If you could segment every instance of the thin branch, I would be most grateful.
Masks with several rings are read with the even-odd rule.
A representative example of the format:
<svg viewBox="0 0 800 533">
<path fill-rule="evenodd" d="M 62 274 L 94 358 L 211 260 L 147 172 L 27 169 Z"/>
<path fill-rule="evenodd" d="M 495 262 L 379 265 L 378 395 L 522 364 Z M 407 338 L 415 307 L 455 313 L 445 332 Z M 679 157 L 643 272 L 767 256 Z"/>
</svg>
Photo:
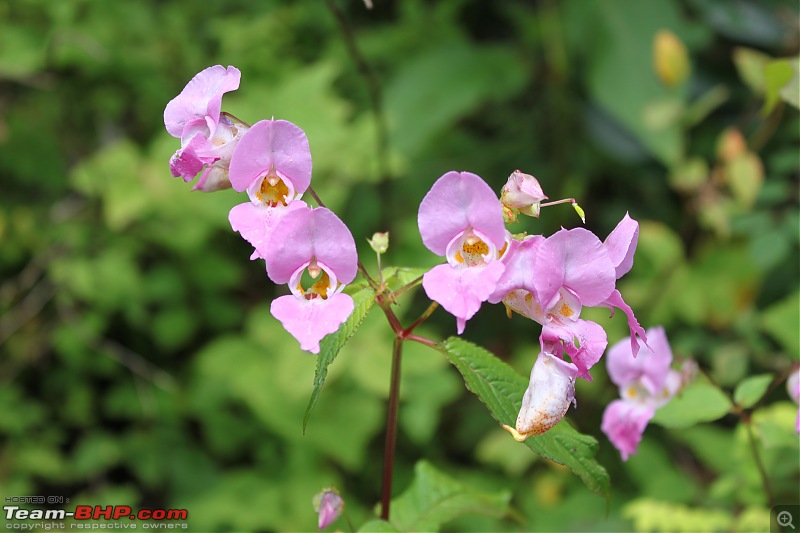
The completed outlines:
<svg viewBox="0 0 800 533">
<path fill-rule="evenodd" d="M 401 297 L 404 293 L 413 288 L 417 285 L 422 281 L 424 276 L 419 276 L 399 289 L 393 293 L 395 298 Z"/>
<path fill-rule="evenodd" d="M 403 333 L 404 338 L 409 338 L 414 329 L 421 324 L 431 316 L 433 312 L 437 309 L 439 304 L 437 302 L 433 301 L 420 317 L 404 330 Z"/>
<path fill-rule="evenodd" d="M 0 321 L 0 345 L 4 344 L 10 337 L 26 324 L 40 313 L 44 307 L 55 295 L 55 288 L 44 278 L 37 282 L 21 302 L 10 312 L 4 316 L 4 320 Z"/>
<path fill-rule="evenodd" d="M 763 488 L 767 497 L 769 507 L 771 508 L 775 507 L 775 503 L 773 495 L 766 470 L 762 461 L 757 447 L 757 443 L 753 432 L 752 425 L 749 420 L 743 420 L 747 429 L 748 438 L 756 465 L 761 478 Z"/>
<path fill-rule="evenodd" d="M 333 15 L 338 25 L 348 52 L 365 81 L 369 94 L 375 125 L 377 131 L 376 148 L 381 181 L 387 180 L 390 176 L 388 160 L 388 130 L 387 123 L 383 109 L 383 98 L 379 80 L 374 70 L 366 60 L 357 45 L 352 29 L 343 13 L 336 4 L 334 0 L 326 0 L 326 4 Z"/>
</svg>

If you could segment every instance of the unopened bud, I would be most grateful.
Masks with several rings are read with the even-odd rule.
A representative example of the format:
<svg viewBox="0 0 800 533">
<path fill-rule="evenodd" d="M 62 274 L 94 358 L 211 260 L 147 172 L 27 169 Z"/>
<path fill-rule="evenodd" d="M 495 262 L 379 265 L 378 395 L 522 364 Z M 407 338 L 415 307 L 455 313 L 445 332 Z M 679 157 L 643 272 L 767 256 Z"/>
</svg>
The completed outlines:
<svg viewBox="0 0 800 533">
<path fill-rule="evenodd" d="M 691 68 L 687 51 L 685 46 L 679 38 L 673 33 L 667 30 L 661 30 L 655 35 L 653 46 L 653 59 L 655 71 L 663 84 L 670 88 L 678 86 L 685 81 L 689 74 Z"/>
<path fill-rule="evenodd" d="M 574 201 L 571 205 L 581 219 L 584 224 L 585 224 L 586 220 L 585 219 L 585 213 L 583 209 L 575 202 Z"/>
<path fill-rule="evenodd" d="M 731 161 L 747 151 L 747 147 L 746 142 L 741 132 L 734 128 L 728 128 L 719 136 L 717 147 L 717 155 L 720 160 L 725 161 Z"/>
<path fill-rule="evenodd" d="M 538 181 L 534 176 L 515 170 L 509 177 L 507 182 L 502 189 L 500 200 L 505 209 L 512 213 L 517 212 L 538 218 L 540 210 L 540 203 L 544 200 L 548 198 L 544 193 Z"/>
<path fill-rule="evenodd" d="M 332 523 L 341 513 L 344 507 L 343 500 L 335 488 L 329 487 L 314 496 L 313 503 L 315 511 L 319 514 L 318 529 L 322 530 Z"/>
<path fill-rule="evenodd" d="M 389 243 L 389 232 L 377 232 L 373 234 L 372 239 L 367 239 L 370 246 L 376 253 L 381 254 L 385 253 L 388 249 Z"/>
</svg>

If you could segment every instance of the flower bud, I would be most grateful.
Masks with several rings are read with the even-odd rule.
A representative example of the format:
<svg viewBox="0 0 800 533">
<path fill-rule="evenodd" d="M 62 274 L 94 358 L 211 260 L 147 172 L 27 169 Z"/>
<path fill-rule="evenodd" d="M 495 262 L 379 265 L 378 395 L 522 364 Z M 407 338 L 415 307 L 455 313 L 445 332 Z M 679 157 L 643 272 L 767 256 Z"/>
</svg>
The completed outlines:
<svg viewBox="0 0 800 533">
<path fill-rule="evenodd" d="M 341 513 L 344 507 L 344 501 L 334 487 L 329 487 L 314 496 L 313 503 L 315 511 L 319 514 L 318 529 L 322 530 L 332 523 Z"/>
<path fill-rule="evenodd" d="M 377 232 L 373 234 L 372 239 L 367 239 L 368 242 L 373 251 L 379 254 L 383 254 L 388 250 L 389 242 L 389 232 Z"/>
<path fill-rule="evenodd" d="M 503 428 L 510 432 L 517 441 L 521 442 L 532 436 L 541 434 L 549 430 L 561 420 L 574 400 L 575 392 L 574 383 L 578 370 L 575 365 L 549 353 L 541 352 L 532 368 L 529 386 L 524 395 L 521 408 L 516 421 L 516 429 L 504 424 Z"/>
<path fill-rule="evenodd" d="M 515 170 L 509 177 L 502 190 L 500 199 L 505 211 L 513 213 L 517 212 L 538 218 L 540 210 L 540 203 L 544 200 L 548 198 L 543 192 L 539 183 L 534 176 Z M 511 216 L 512 221 L 517 217 Z"/>
<path fill-rule="evenodd" d="M 661 30 L 655 35 L 653 46 L 653 60 L 655 70 L 659 78 L 664 85 L 671 88 L 678 86 L 685 81 L 689 74 L 691 67 L 687 51 L 685 46 L 679 38 L 673 33 L 667 30 Z"/>
</svg>

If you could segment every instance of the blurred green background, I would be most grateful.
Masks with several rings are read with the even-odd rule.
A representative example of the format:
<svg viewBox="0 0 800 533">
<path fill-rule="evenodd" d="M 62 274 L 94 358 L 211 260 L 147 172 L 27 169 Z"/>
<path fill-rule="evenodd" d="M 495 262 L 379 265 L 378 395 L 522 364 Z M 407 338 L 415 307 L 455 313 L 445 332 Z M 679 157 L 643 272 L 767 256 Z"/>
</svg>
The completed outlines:
<svg viewBox="0 0 800 533">
<path fill-rule="evenodd" d="M 576 197 L 587 213 L 587 226 L 603 239 L 627 211 L 642 224 L 635 266 L 619 287 L 644 326 L 665 325 L 676 356 L 693 359 L 727 393 L 749 375 L 786 373 L 800 353 L 798 210 L 798 3 L 758 0 L 375 1 L 372 11 L 356 0 L 337 1 L 380 87 L 388 150 L 381 153 L 367 79 L 346 47 L 342 31 L 325 2 L 218 0 L 6 0 L 0 8 L 0 496 L 63 495 L 75 503 L 188 509 L 192 531 L 307 531 L 317 527 L 310 498 L 324 486 L 338 486 L 355 527 L 367 520 L 379 498 L 385 402 L 388 391 L 391 332 L 375 310 L 337 359 L 304 436 L 301 422 L 312 386 L 315 363 L 268 313 L 269 301 L 286 289 L 271 285 L 260 262 L 247 261 L 251 249 L 227 224 L 228 209 L 246 198 L 231 191 L 202 195 L 169 174 L 168 159 L 180 144 L 163 130 L 163 109 L 196 72 L 216 63 L 241 69 L 241 88 L 223 99 L 223 109 L 251 123 L 273 117 L 293 121 L 307 132 L 314 160 L 314 188 L 351 228 L 366 266 L 375 268 L 365 237 L 390 230 L 392 242 L 383 264 L 428 268 L 441 260 L 423 248 L 415 222 L 419 202 L 438 176 L 451 169 L 476 172 L 498 191 L 514 168 L 536 175 L 550 198 Z M 599 430 L 603 408 L 619 394 L 599 364 L 594 383 L 582 382 L 568 423 L 600 440 L 599 460 L 611 473 L 610 507 L 564 468 L 539 459 L 504 433 L 441 354 L 407 343 L 403 378 L 395 494 L 405 491 L 421 458 L 466 485 L 511 494 L 511 512 L 501 517 L 464 517 L 444 525 L 450 531 L 762 529 L 769 505 L 740 415 L 679 429 L 650 424 L 637 455 L 625 463 Z M 751 417 L 775 502 L 798 501 L 798 442 L 793 426 L 797 411 L 782 385 L 771 390 Z M 539 326 L 487 304 L 469 324 L 464 337 L 483 345 L 527 376 L 537 352 Z M 511 229 L 546 234 L 581 224 L 569 206 L 557 206 Z M 587 309 L 584 316 L 606 326 L 611 344 L 628 334 L 624 317 Z M 454 318 L 439 310 L 422 329 L 434 340 L 454 334 Z M 428 305 L 419 289 L 397 308 L 407 322 Z M 661 29 L 676 35 L 658 55 L 663 78 L 655 72 L 654 39 Z"/>
</svg>

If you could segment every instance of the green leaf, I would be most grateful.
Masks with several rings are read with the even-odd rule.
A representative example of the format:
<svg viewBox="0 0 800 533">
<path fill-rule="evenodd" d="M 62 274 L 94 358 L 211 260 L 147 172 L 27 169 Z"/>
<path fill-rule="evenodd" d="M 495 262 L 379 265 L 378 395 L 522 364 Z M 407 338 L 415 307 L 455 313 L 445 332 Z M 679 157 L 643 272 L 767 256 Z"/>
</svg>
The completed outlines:
<svg viewBox="0 0 800 533">
<path fill-rule="evenodd" d="M 361 533 L 398 533 L 399 531 L 393 526 L 388 522 L 381 520 L 371 520 L 360 527 L 358 531 Z"/>
<path fill-rule="evenodd" d="M 388 267 L 383 269 L 383 279 L 392 290 L 396 290 L 425 274 L 430 269 L 415 267 Z"/>
<path fill-rule="evenodd" d="M 305 431 L 311 412 L 317 401 L 328 372 L 328 367 L 334 360 L 341 349 L 360 326 L 375 301 L 375 292 L 369 287 L 364 287 L 351 295 L 354 301 L 354 311 L 336 332 L 325 337 L 320 343 L 320 351 L 318 355 L 314 381 L 314 387 L 303 418 L 303 431 Z"/>
<path fill-rule="evenodd" d="M 496 517 L 503 517 L 508 511 L 508 505 L 511 495 L 509 491 L 493 493 L 475 491 L 443 473 L 438 471 L 426 461 L 420 461 L 415 467 L 415 478 L 410 487 L 400 496 L 392 502 L 390 521 L 399 531 L 434 531 L 439 529 L 442 524 L 460 516 L 474 514 Z"/>
<path fill-rule="evenodd" d="M 745 84 L 757 95 L 763 94 L 765 90 L 765 81 L 764 68 L 766 64 L 771 58 L 767 55 L 754 49 L 743 47 L 736 47 L 733 52 L 733 60 L 740 77 Z"/>
<path fill-rule="evenodd" d="M 761 328 L 778 341 L 791 357 L 797 360 L 800 353 L 800 341 L 797 334 L 797 326 L 800 321 L 800 292 L 796 292 L 765 310 L 761 318 Z"/>
<path fill-rule="evenodd" d="M 674 428 L 685 428 L 693 426 L 697 423 L 717 420 L 729 412 L 731 408 L 730 400 L 720 389 L 706 382 L 696 382 L 682 391 L 679 396 L 672 399 L 667 405 L 656 411 L 653 421 L 667 427 Z"/>
<path fill-rule="evenodd" d="M 765 101 L 762 110 L 762 116 L 766 116 L 770 114 L 780 99 L 787 101 L 796 107 L 800 106 L 797 83 L 798 73 L 798 58 L 791 59 L 781 59 L 770 61 L 764 68 L 764 74 L 766 90 Z"/>
<path fill-rule="evenodd" d="M 774 377 L 770 374 L 764 374 L 753 376 L 746 379 L 739 383 L 736 388 L 734 394 L 734 399 L 735 403 L 744 408 L 752 407 L 764 395 L 768 388 Z"/>
<path fill-rule="evenodd" d="M 508 365 L 484 349 L 459 338 L 451 337 L 444 344 L 447 356 L 461 373 L 469 390 L 476 394 L 489 409 L 493 417 L 503 424 L 514 425 L 523 394 L 528 385 L 528 380 Z M 594 458 L 598 445 L 597 440 L 590 436 L 581 434 L 569 425 L 562 422 L 544 434 L 529 438 L 523 443 L 540 456 L 566 466 L 579 476 L 591 491 L 605 497 L 609 495 L 610 485 L 608 473 Z"/>
</svg>

